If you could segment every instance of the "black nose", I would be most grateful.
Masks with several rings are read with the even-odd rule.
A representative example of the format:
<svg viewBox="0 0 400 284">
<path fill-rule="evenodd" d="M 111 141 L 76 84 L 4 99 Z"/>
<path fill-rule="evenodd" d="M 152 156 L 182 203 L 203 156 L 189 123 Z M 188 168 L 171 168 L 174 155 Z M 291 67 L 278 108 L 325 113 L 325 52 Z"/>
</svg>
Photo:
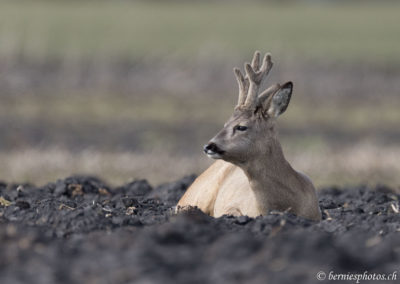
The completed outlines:
<svg viewBox="0 0 400 284">
<path fill-rule="evenodd" d="M 220 151 L 218 147 L 215 143 L 209 143 L 205 145 L 204 148 L 203 147 L 205 153 L 208 153 L 208 151 L 215 152 L 213 153 L 218 153 Z"/>
</svg>

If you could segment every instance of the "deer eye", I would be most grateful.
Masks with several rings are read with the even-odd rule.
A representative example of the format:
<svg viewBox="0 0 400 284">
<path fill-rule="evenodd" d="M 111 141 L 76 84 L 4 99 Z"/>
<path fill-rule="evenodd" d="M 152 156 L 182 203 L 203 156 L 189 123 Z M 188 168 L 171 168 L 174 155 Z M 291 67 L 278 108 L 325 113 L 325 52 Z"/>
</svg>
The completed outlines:
<svg viewBox="0 0 400 284">
<path fill-rule="evenodd" d="M 236 127 L 235 125 L 235 130 L 241 131 L 245 131 L 249 128 L 246 126 L 237 125 Z"/>
</svg>

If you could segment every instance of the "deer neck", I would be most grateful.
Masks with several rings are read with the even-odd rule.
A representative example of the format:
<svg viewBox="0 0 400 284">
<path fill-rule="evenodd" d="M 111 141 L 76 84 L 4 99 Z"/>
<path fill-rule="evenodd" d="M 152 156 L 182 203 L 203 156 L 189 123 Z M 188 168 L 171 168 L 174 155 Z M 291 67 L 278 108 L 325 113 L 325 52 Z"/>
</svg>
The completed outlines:
<svg viewBox="0 0 400 284">
<path fill-rule="evenodd" d="M 266 144 L 267 148 L 257 159 L 252 160 L 241 166 L 249 180 L 250 186 L 254 193 L 258 203 L 259 210 L 264 214 L 270 210 L 275 210 L 284 211 L 289 209 L 291 201 L 296 199 L 296 194 L 293 188 L 296 188 L 297 174 L 295 171 L 286 160 L 283 153 L 282 148 L 278 140 L 276 138 L 271 140 Z"/>
</svg>

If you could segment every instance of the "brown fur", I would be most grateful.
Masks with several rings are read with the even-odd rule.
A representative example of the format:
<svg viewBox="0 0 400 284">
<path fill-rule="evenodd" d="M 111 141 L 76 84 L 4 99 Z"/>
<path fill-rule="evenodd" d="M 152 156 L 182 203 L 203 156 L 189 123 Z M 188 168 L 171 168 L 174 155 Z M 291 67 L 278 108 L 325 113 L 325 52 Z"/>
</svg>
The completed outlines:
<svg viewBox="0 0 400 284">
<path fill-rule="evenodd" d="M 218 217 L 225 214 L 234 215 L 246 215 L 252 217 L 266 214 L 270 211 L 289 211 L 295 214 L 309 219 L 320 220 L 321 216 L 314 186 L 307 176 L 294 170 L 286 160 L 283 154 L 275 129 L 275 121 L 278 116 L 285 111 L 290 101 L 293 85 L 289 82 L 281 86 L 277 84 L 269 88 L 260 95 L 257 90 L 273 65 L 269 55 L 265 56 L 262 65 L 259 64 L 259 53 L 256 52 L 251 65 L 247 64 L 245 77 L 235 68 L 235 72 L 239 83 L 239 102 L 234 113 L 221 130 L 210 142 L 205 149 L 206 153 L 211 157 L 218 160 L 199 176 L 186 192 L 177 205 L 178 209 L 195 206 L 211 216 Z"/>
</svg>

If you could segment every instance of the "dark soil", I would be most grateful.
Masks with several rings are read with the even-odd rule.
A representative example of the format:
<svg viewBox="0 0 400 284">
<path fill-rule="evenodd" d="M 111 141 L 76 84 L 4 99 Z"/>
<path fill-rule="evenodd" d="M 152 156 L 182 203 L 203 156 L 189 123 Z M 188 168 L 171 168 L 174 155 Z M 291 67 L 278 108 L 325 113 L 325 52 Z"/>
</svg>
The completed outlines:
<svg viewBox="0 0 400 284">
<path fill-rule="evenodd" d="M 0 283 L 29 283 L 33 284 L 76 283 L 321 283 L 315 277 L 319 271 L 339 273 L 368 273 L 391 274 L 400 268 L 400 216 L 398 209 L 400 195 L 385 187 L 326 188 L 320 191 L 319 196 L 324 219 L 318 224 L 289 214 L 272 214 L 254 219 L 246 217 L 225 217 L 214 219 L 197 210 L 173 216 L 171 209 L 195 177 L 188 177 L 176 182 L 153 188 L 145 181 L 136 181 L 117 188 L 111 188 L 98 179 L 89 177 L 71 177 L 38 188 L 31 185 L 14 185 L 0 184 L 0 253 Z M 361 281 L 361 283 L 379 283 L 380 281 Z"/>
</svg>

